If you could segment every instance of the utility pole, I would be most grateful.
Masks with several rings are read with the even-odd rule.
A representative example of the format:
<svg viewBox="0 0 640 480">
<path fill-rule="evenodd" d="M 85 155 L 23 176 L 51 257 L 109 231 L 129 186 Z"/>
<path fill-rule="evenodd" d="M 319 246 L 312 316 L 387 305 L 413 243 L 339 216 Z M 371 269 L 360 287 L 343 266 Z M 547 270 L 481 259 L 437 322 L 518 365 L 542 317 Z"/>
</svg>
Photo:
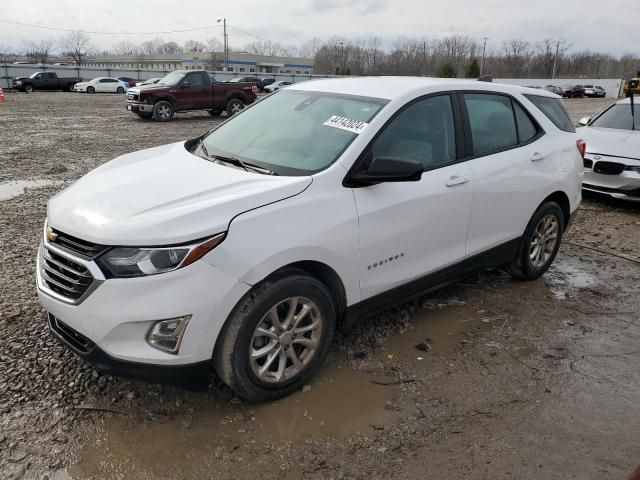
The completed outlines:
<svg viewBox="0 0 640 480">
<path fill-rule="evenodd" d="M 483 51 L 480 66 L 480 76 L 484 75 L 483 74 L 483 70 L 485 59 L 486 48 L 487 40 L 491 37 L 484 36 L 483 39 Z"/>
<path fill-rule="evenodd" d="M 344 75 L 345 75 L 345 68 L 344 49 L 344 43 L 341 41 L 339 44 L 341 48 L 341 74 Z"/>
<path fill-rule="evenodd" d="M 218 23 L 223 22 L 223 28 L 224 36 L 223 34 L 224 52 L 224 59 L 225 71 L 228 71 L 229 56 L 228 53 L 228 38 L 227 31 L 226 18 L 222 18 L 224 19 L 218 19 L 217 21 Z"/>
<path fill-rule="evenodd" d="M 596 68 L 596 78 L 599 78 L 600 61 L 600 57 L 597 57 L 596 60 L 597 61 Z"/>
<path fill-rule="evenodd" d="M 423 73 L 422 71 L 423 76 L 426 75 L 426 41 L 423 41 L 423 69 L 422 67 Z"/>
<path fill-rule="evenodd" d="M 557 41 L 556 46 L 555 54 L 554 57 L 552 73 L 552 77 L 550 78 L 554 79 L 556 74 L 557 60 L 559 49 L 559 47 L 560 41 Z"/>
</svg>

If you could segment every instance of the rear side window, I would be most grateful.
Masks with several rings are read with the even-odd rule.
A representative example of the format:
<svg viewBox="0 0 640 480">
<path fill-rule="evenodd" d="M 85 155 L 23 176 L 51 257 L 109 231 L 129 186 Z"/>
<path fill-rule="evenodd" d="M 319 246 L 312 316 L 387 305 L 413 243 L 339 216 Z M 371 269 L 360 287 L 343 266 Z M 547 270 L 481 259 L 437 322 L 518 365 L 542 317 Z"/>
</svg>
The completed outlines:
<svg viewBox="0 0 640 480">
<path fill-rule="evenodd" d="M 568 132 L 575 133 L 575 129 L 561 99 L 534 95 L 526 95 L 524 96 L 537 106 L 545 115 L 550 120 L 561 130 Z"/>
<path fill-rule="evenodd" d="M 524 143 L 528 141 L 537 135 L 538 129 L 534 123 L 531 119 L 528 113 L 517 103 L 513 101 L 513 106 L 518 128 L 518 135 L 520 143 Z"/>
<path fill-rule="evenodd" d="M 465 94 L 464 98 L 470 124 L 473 144 L 473 155 L 483 155 L 514 146 L 518 144 L 518 139 L 516 125 L 510 98 L 505 96 L 489 94 Z"/>
</svg>

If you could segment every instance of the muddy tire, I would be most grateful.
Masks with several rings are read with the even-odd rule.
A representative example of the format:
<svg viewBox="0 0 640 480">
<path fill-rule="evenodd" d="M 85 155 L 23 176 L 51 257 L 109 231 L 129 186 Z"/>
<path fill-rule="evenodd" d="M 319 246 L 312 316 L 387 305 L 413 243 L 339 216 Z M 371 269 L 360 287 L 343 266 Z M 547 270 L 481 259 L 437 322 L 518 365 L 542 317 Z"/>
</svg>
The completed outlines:
<svg viewBox="0 0 640 480">
<path fill-rule="evenodd" d="M 236 98 L 230 99 L 226 106 L 226 112 L 229 117 L 230 117 L 238 113 L 244 109 L 244 103 L 240 100 Z"/>
<path fill-rule="evenodd" d="M 554 202 L 546 202 L 534 214 L 527 227 L 521 241 L 517 256 L 507 267 L 510 274 L 517 279 L 526 280 L 535 280 L 545 273 L 556 257 L 561 241 L 565 226 L 564 215 L 559 205 Z"/>
<path fill-rule="evenodd" d="M 220 335 L 214 354 L 214 367 L 220 378 L 236 392 L 238 396 L 253 402 L 271 401 L 287 395 L 301 388 L 317 370 L 326 357 L 335 331 L 336 315 L 334 304 L 326 286 L 318 280 L 299 270 L 290 270 L 256 286 L 241 299 L 234 309 Z"/>
<path fill-rule="evenodd" d="M 154 120 L 161 122 L 167 122 L 172 120 L 174 116 L 174 110 L 172 104 L 168 101 L 162 100 L 157 102 L 154 106 L 152 115 Z"/>
<path fill-rule="evenodd" d="M 87 86 L 86 92 L 89 94 L 95 94 L 95 88 L 91 86 L 89 86 L 88 88 Z"/>
</svg>

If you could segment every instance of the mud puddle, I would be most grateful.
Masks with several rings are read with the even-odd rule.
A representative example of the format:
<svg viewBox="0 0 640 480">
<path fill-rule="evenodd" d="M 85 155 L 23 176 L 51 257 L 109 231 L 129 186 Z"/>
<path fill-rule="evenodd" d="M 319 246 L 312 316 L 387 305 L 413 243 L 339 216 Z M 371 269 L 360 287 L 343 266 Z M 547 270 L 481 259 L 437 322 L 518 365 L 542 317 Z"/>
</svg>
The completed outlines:
<svg viewBox="0 0 640 480">
<path fill-rule="evenodd" d="M 159 475 L 180 465 L 181 472 L 189 471 L 189 465 L 198 464 L 197 459 L 210 458 L 216 452 L 234 452 L 242 448 L 274 442 L 278 445 L 326 437 L 338 437 L 356 432 L 368 433 L 373 431 L 372 424 L 379 428 L 392 424 L 409 411 L 396 405 L 396 392 L 389 386 L 371 382 L 381 377 L 375 374 L 327 365 L 309 385 L 310 390 L 299 392 L 278 401 L 263 405 L 207 403 L 203 400 L 193 405 L 193 414 L 169 418 L 155 418 L 150 421 L 133 421 L 127 417 L 104 418 L 97 441 L 81 448 L 79 463 L 64 472 L 58 472 L 58 479 L 113 478 L 130 478 L 135 472 L 156 469 Z"/>
<path fill-rule="evenodd" d="M 25 193 L 25 189 L 30 188 L 41 188 L 58 185 L 64 182 L 59 181 L 46 180 L 20 180 L 18 181 L 0 182 L 0 201 L 4 201 L 21 195 Z"/>
</svg>

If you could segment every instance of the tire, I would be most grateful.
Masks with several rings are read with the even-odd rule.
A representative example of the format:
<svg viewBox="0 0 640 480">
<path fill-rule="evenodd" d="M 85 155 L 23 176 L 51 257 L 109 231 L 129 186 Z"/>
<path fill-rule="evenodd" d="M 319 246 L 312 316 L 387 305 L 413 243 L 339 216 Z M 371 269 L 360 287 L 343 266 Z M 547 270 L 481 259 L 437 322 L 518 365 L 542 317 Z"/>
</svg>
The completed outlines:
<svg viewBox="0 0 640 480">
<path fill-rule="evenodd" d="M 236 98 L 232 98 L 234 99 L 230 99 L 226 106 L 226 112 L 229 117 L 230 117 L 238 113 L 244 109 L 244 103 L 240 100 Z"/>
<path fill-rule="evenodd" d="M 86 92 L 89 94 L 95 94 L 95 88 L 91 86 L 89 86 L 88 88 L 87 86 Z"/>
<path fill-rule="evenodd" d="M 117 93 L 119 94 L 123 94 L 125 93 L 125 89 L 122 87 L 118 87 L 117 89 Z"/>
<path fill-rule="evenodd" d="M 556 257 L 561 241 L 565 226 L 564 215 L 559 205 L 554 202 L 546 202 L 536 211 L 528 224 L 521 241 L 517 256 L 506 268 L 513 277 L 524 280 L 535 280 L 545 273 Z M 534 242 L 539 241 L 541 233 L 544 248 L 536 249 Z M 546 226 L 547 234 L 543 232 Z"/>
<path fill-rule="evenodd" d="M 208 112 L 210 115 L 215 117 L 220 115 L 222 112 L 222 110 L 216 109 L 212 109 L 214 110 L 209 110 Z"/>
<path fill-rule="evenodd" d="M 161 122 L 167 122 L 172 120 L 174 116 L 174 109 L 172 105 L 169 101 L 162 100 L 157 102 L 154 106 L 153 113 L 152 115 L 154 120 Z"/>
<path fill-rule="evenodd" d="M 235 391 L 238 396 L 253 402 L 271 401 L 287 395 L 301 388 L 322 364 L 327 354 L 335 331 L 336 313 L 333 301 L 326 286 L 318 280 L 297 269 L 287 271 L 277 277 L 256 286 L 236 305 L 220 335 L 214 354 L 214 366 L 220 378 Z M 300 319 L 297 327 L 291 326 L 291 307 L 296 298 L 295 314 L 306 310 L 306 315 Z M 258 330 L 259 325 L 269 335 L 261 335 Z M 278 315 L 279 323 L 274 322 L 273 312 Z M 293 356 L 298 359 L 299 365 L 294 365 Z M 307 328 L 306 332 L 296 334 L 299 330 Z M 278 331 L 278 325 L 285 326 L 283 330 Z M 289 321 L 290 328 L 285 328 Z"/>
<path fill-rule="evenodd" d="M 32 93 L 33 91 L 33 86 L 30 84 L 28 84 L 24 86 L 24 89 L 25 93 Z"/>
</svg>

